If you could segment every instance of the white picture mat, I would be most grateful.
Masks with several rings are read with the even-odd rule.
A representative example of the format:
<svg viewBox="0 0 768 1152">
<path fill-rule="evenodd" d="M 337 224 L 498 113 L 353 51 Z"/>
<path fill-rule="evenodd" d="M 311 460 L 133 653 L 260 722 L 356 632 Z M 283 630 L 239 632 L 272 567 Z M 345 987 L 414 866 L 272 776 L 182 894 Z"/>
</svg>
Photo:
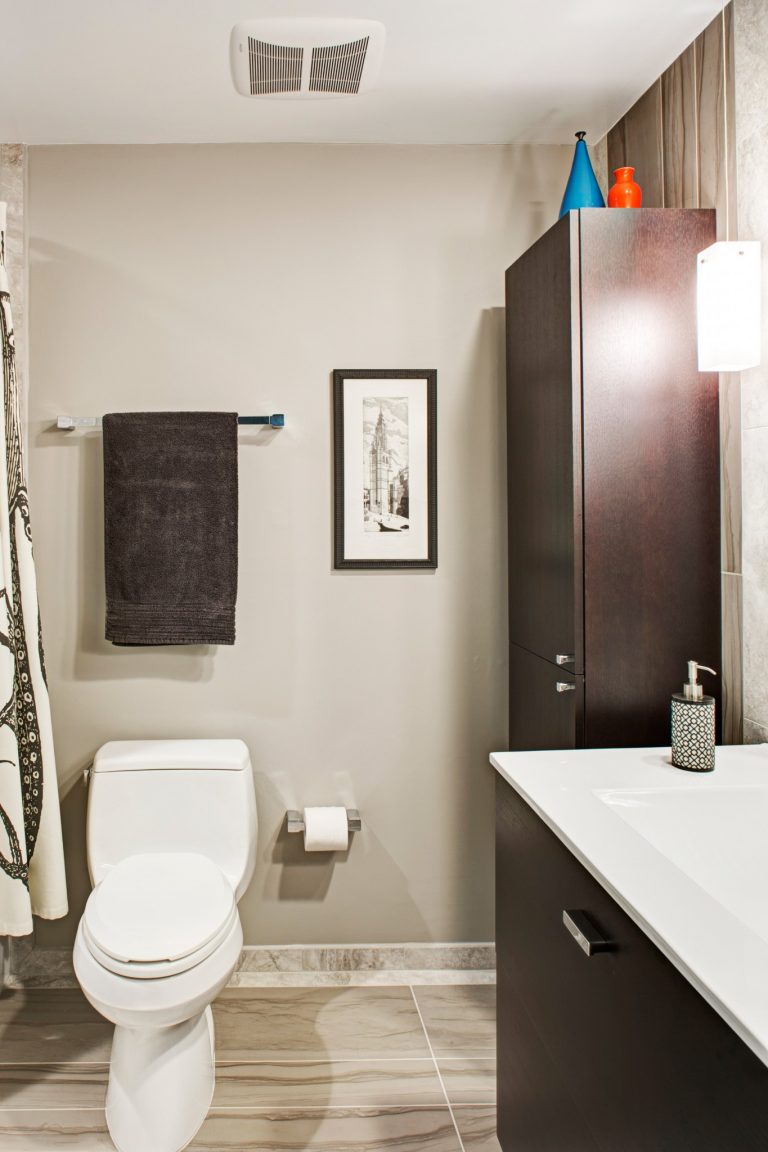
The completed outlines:
<svg viewBox="0 0 768 1152">
<path fill-rule="evenodd" d="M 344 560 L 428 560 L 428 470 L 427 437 L 428 388 L 426 378 L 392 378 L 344 378 L 343 389 L 344 455 Z M 365 397 L 407 398 L 409 409 L 409 528 L 407 532 L 366 532 L 364 527 L 363 502 L 365 475 L 363 424 L 363 401 Z"/>
</svg>

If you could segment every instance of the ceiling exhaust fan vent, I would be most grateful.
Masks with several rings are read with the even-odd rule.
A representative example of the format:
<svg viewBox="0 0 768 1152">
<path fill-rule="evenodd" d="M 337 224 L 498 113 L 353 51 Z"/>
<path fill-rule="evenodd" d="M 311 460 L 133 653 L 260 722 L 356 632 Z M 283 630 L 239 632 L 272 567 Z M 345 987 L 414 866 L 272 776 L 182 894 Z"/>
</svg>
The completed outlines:
<svg viewBox="0 0 768 1152">
<path fill-rule="evenodd" d="M 327 92 L 341 94 L 358 94 L 361 77 L 363 72 L 370 38 L 366 37 L 350 43 L 312 49 L 312 55 L 309 84 L 309 90 L 313 92 Z"/>
<path fill-rule="evenodd" d="M 233 28 L 230 43 L 230 57 L 234 84 L 240 94 L 251 97 L 301 99 L 347 96 L 363 93 L 373 85 L 380 66 L 385 40 L 385 27 L 377 21 L 349 19 L 317 20 L 288 19 L 242 21 Z"/>
<path fill-rule="evenodd" d="M 303 49 L 267 43 L 250 36 L 246 39 L 248 43 L 248 54 L 250 95 L 268 95 L 300 91 L 303 61 Z"/>
</svg>

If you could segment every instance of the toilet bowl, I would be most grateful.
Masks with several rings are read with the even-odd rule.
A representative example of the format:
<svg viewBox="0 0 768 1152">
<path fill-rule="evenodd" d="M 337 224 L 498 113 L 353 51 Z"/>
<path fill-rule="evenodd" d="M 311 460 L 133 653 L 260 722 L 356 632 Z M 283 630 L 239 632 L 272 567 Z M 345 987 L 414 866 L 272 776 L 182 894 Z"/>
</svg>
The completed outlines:
<svg viewBox="0 0 768 1152">
<path fill-rule="evenodd" d="M 244 942 L 236 903 L 252 874 L 255 857 L 256 813 L 252 774 L 247 750 L 241 741 L 156 741 L 114 743 L 101 748 L 94 763 L 89 792 L 88 825 L 89 865 L 94 885 L 79 926 L 74 949 L 74 969 L 87 1000 L 115 1025 L 106 1106 L 107 1125 L 118 1152 L 177 1152 L 194 1138 L 210 1106 L 214 1085 L 213 1022 L 210 1004 L 230 979 Z"/>
</svg>

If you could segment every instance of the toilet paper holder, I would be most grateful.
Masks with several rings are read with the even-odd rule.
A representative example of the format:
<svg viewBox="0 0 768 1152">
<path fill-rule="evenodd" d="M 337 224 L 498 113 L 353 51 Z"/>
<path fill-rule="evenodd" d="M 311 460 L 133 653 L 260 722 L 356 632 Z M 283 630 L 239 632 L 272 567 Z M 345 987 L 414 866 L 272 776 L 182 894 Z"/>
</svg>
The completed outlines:
<svg viewBox="0 0 768 1152">
<path fill-rule="evenodd" d="M 288 810 L 286 814 L 288 833 L 303 833 L 305 829 L 305 824 L 302 811 L 294 810 Z M 361 817 L 358 809 L 346 808 L 348 829 L 351 832 L 361 831 L 362 825 Z"/>
</svg>

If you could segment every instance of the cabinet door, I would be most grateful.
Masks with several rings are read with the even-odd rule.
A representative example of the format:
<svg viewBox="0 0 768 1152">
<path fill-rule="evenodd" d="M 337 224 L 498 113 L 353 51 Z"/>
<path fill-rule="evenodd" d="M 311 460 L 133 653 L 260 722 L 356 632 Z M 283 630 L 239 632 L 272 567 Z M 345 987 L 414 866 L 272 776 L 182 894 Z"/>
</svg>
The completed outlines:
<svg viewBox="0 0 768 1152">
<path fill-rule="evenodd" d="M 523 1003 L 516 992 L 516 982 L 500 964 L 497 971 L 497 1020 L 498 1052 L 497 1125 L 499 1142 L 504 1152 L 599 1152 L 598 1146 L 580 1114 L 578 1102 L 571 1093 L 568 1076 L 564 1078 L 536 1031 Z M 497 884 L 497 901 L 503 905 L 504 897 L 503 885 Z"/>
<path fill-rule="evenodd" d="M 587 747 L 662 745 L 669 743 L 669 696 L 690 658 L 721 671 L 719 422 L 717 374 L 698 372 L 696 334 L 696 255 L 715 240 L 715 212 L 665 209 L 620 212 L 584 209 L 579 213 L 583 376 L 585 607 Z M 707 691 L 718 697 L 717 715 L 720 719 L 720 677 L 707 680 Z"/>
<path fill-rule="evenodd" d="M 509 568 L 509 641 L 552 661 L 559 655 L 575 657 L 566 667 L 577 673 L 583 671 L 582 600 L 581 418 L 577 214 L 570 214 L 553 227 L 506 272 Z"/>
<path fill-rule="evenodd" d="M 509 676 L 510 702 L 510 748 L 514 750 L 540 750 L 579 747 L 583 745 L 583 726 L 584 676 L 578 676 L 515 645 L 511 645 Z"/>
<path fill-rule="evenodd" d="M 558 1105 L 564 1109 L 577 1101 L 579 1118 L 603 1152 L 762 1152 L 768 1147 L 768 1070 L 504 780 L 499 779 L 497 789 L 497 944 L 500 978 L 509 982 L 512 996 L 525 1004 L 538 1040 L 533 1059 L 542 1045 L 557 1066 L 559 1083 L 568 1085 Z M 602 935 L 614 943 L 614 950 L 586 956 L 562 923 L 565 909 L 585 911 Z M 569 1152 L 582 1144 L 553 1143 L 547 1152 Z M 542 1094 L 541 1113 L 549 1115 L 553 1104 Z M 513 1121 L 502 1116 L 500 1130 L 513 1131 Z M 526 1146 L 509 1139 L 508 1152 Z M 506 1064 L 504 1041 L 500 1045 L 502 1065 Z M 506 1074 L 503 1065 L 499 1074 L 501 1084 Z"/>
</svg>

